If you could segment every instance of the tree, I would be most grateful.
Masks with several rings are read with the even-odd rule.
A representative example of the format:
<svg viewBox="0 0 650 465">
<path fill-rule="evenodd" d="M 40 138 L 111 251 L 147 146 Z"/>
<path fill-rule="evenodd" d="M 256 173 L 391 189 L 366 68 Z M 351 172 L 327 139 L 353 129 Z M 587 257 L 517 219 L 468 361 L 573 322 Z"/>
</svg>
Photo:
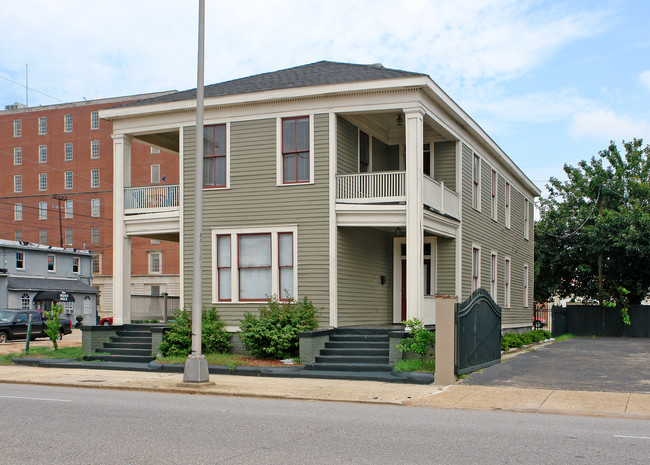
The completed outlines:
<svg viewBox="0 0 650 465">
<path fill-rule="evenodd" d="M 58 345 L 57 340 L 60 335 L 60 316 L 63 310 L 62 306 L 58 304 L 54 304 L 45 322 L 45 333 L 50 339 L 53 344 L 54 349 L 58 351 Z"/>
<path fill-rule="evenodd" d="M 567 181 L 551 178 L 547 187 L 549 194 L 540 200 L 540 219 L 535 226 L 535 298 L 539 301 L 546 301 L 553 295 L 581 297 L 598 301 L 602 304 L 613 302 L 620 304 L 639 304 L 650 292 L 650 194 L 650 145 L 643 146 L 642 139 L 635 139 L 631 142 L 622 142 L 626 152 L 622 155 L 614 142 L 589 161 L 581 160 L 576 167 L 564 165 Z"/>
</svg>

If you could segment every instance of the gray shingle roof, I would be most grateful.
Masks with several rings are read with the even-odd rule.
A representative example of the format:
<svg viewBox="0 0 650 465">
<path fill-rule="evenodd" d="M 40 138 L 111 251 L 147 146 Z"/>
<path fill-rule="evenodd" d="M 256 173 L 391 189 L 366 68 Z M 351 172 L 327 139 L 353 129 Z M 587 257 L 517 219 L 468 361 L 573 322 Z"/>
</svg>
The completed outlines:
<svg viewBox="0 0 650 465">
<path fill-rule="evenodd" d="M 273 90 L 355 82 L 422 76 L 427 76 L 424 74 L 386 68 L 379 64 L 365 65 L 324 61 L 314 63 L 272 72 L 265 73 L 206 86 L 204 90 L 204 98 Z M 196 88 L 118 106 L 127 107 L 196 99 Z"/>
<path fill-rule="evenodd" d="M 37 291 L 65 291 L 69 293 L 83 293 L 92 294 L 99 293 L 98 289 L 76 279 L 39 278 L 21 277 L 8 277 L 8 290 L 14 290 Z"/>
</svg>

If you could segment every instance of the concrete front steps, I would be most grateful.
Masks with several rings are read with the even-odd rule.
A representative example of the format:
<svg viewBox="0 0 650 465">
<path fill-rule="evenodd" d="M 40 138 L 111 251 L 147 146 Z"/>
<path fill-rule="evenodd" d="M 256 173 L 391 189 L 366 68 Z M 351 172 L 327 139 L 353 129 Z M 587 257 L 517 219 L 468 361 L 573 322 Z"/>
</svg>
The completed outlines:
<svg viewBox="0 0 650 465">
<path fill-rule="evenodd" d="M 110 341 L 103 344 L 103 348 L 95 350 L 99 353 L 108 353 L 109 355 L 95 354 L 84 357 L 85 360 L 126 363 L 148 363 L 155 359 L 152 353 L 152 334 L 148 327 L 141 325 L 127 324 L 117 331 L 117 336 Z"/>
<path fill-rule="evenodd" d="M 389 363 L 389 340 L 388 335 L 389 329 L 379 328 L 337 328 L 315 358 L 315 363 L 305 365 L 305 370 L 310 370 L 324 372 L 391 372 L 392 368 Z"/>
</svg>

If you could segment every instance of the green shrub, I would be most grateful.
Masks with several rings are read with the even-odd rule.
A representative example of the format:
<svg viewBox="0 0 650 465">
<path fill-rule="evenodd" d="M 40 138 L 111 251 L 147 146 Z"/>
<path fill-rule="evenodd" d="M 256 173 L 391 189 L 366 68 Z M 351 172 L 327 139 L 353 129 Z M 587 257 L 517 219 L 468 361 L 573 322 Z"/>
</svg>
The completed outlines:
<svg viewBox="0 0 650 465">
<path fill-rule="evenodd" d="M 178 310 L 173 314 L 173 319 L 164 335 L 163 340 L 159 347 L 160 353 L 164 356 L 187 356 L 191 353 L 192 339 L 192 311 Z M 224 353 L 228 351 L 231 345 L 231 335 L 224 330 L 225 323 L 220 320 L 217 310 L 214 307 L 209 310 L 202 312 L 202 353 Z"/>
<path fill-rule="evenodd" d="M 501 340 L 501 350 L 506 351 L 511 348 L 515 347 L 518 348 L 524 345 L 528 345 L 534 342 L 539 342 L 550 338 L 551 336 L 550 332 L 545 330 L 535 330 L 529 332 L 520 334 L 504 333 Z"/>
<path fill-rule="evenodd" d="M 58 350 L 58 345 L 57 340 L 60 334 L 60 316 L 63 310 L 62 305 L 58 304 L 53 304 L 51 309 L 48 313 L 47 311 L 44 316 L 48 316 L 45 322 L 45 328 L 44 332 L 49 338 L 53 344 L 54 350 Z"/>
<path fill-rule="evenodd" d="M 241 330 L 239 336 L 246 350 L 252 355 L 258 357 L 267 357 L 276 359 L 293 358 L 299 356 L 299 342 L 298 333 L 315 329 L 318 325 L 316 315 L 318 310 L 306 297 L 299 303 L 280 302 L 275 296 L 268 301 L 267 306 L 261 306 L 259 310 L 259 317 L 248 312 L 241 321 Z"/>
<path fill-rule="evenodd" d="M 402 352 L 412 352 L 419 355 L 423 361 L 429 349 L 435 346 L 435 333 L 430 331 L 424 327 L 423 323 L 418 318 L 413 318 L 410 320 L 402 322 L 410 332 L 409 336 L 402 339 L 396 348 Z"/>
</svg>

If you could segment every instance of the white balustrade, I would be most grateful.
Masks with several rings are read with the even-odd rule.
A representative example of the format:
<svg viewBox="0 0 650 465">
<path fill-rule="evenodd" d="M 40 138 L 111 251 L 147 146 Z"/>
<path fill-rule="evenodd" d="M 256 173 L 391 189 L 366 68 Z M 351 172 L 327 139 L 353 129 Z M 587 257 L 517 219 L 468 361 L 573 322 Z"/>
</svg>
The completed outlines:
<svg viewBox="0 0 650 465">
<path fill-rule="evenodd" d="M 445 187 L 443 182 L 439 182 L 426 175 L 423 175 L 423 203 L 429 207 L 441 213 L 449 215 L 457 219 L 459 215 L 459 199 L 458 194 Z"/>
<path fill-rule="evenodd" d="M 343 175 L 337 175 L 337 201 L 347 203 L 369 203 L 388 202 L 405 201 L 406 190 L 405 187 L 405 171 L 388 172 L 362 173 Z"/>
<path fill-rule="evenodd" d="M 179 185 L 166 185 L 164 186 L 130 187 L 125 189 L 125 213 L 149 213 L 157 211 L 175 209 L 179 207 Z"/>
</svg>

